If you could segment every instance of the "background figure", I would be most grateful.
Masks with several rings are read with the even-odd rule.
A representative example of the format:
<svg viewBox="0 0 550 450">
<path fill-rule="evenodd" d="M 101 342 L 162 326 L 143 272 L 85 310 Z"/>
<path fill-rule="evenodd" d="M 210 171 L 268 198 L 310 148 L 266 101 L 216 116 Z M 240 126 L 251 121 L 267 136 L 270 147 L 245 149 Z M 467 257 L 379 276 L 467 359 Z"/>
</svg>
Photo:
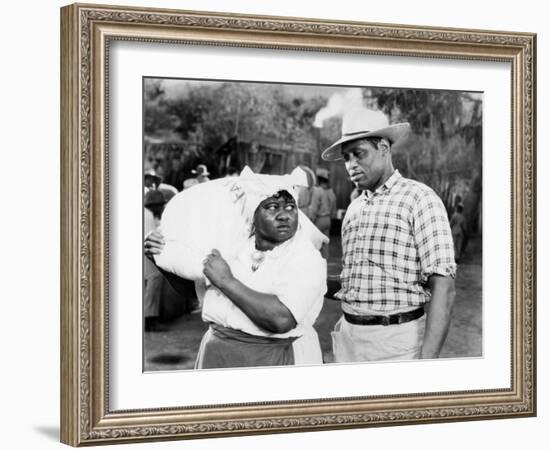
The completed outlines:
<svg viewBox="0 0 550 450">
<path fill-rule="evenodd" d="M 203 183 L 209 181 L 209 176 L 210 174 L 208 170 L 206 165 L 202 164 L 199 164 L 192 172 L 196 177 L 196 178 L 199 183 Z"/>
<path fill-rule="evenodd" d="M 149 169 L 144 172 L 144 193 L 146 193 L 150 190 L 159 190 L 165 198 L 165 203 L 169 201 L 178 191 L 173 185 L 163 182 L 163 178 L 153 169 Z"/>
<path fill-rule="evenodd" d="M 189 178 L 183 181 L 183 188 L 184 190 L 189 188 L 197 184 L 199 184 L 198 180 L 195 178 Z"/>
<path fill-rule="evenodd" d="M 144 256 L 144 281 L 143 310 L 145 321 L 145 331 L 156 331 L 160 330 L 159 317 L 163 283 L 163 276 L 151 260 Z M 146 235 L 157 228 L 160 224 L 160 220 L 166 203 L 162 192 L 156 189 L 149 189 L 145 195 L 144 206 L 144 234 Z"/>
<path fill-rule="evenodd" d="M 151 169 L 146 170 L 144 173 L 144 182 L 145 190 L 146 192 L 151 189 L 157 189 L 161 183 L 162 182 L 162 178 L 157 174 L 155 170 L 151 168 Z"/>
<path fill-rule="evenodd" d="M 161 192 L 165 200 L 165 203 L 169 203 L 167 202 L 178 193 L 177 189 L 173 186 L 165 183 L 161 183 L 157 189 L 160 193 Z"/>
<path fill-rule="evenodd" d="M 462 255 L 462 252 L 467 229 L 466 219 L 463 213 L 463 205 L 459 203 L 455 206 L 455 210 L 450 220 L 450 225 L 454 244 L 455 254 L 455 259 L 458 263 Z"/>
<path fill-rule="evenodd" d="M 183 189 L 187 189 L 197 184 L 203 183 L 209 181 L 210 181 L 209 176 L 210 174 L 208 170 L 206 165 L 200 164 L 190 172 L 196 177 L 187 178 L 183 183 Z"/>
<path fill-rule="evenodd" d="M 330 187 L 328 177 L 329 177 L 328 170 L 323 168 L 318 168 L 316 171 L 318 185 L 313 188 L 310 206 L 310 218 L 320 231 L 330 239 L 331 220 L 336 217 L 336 197 L 334 192 Z M 321 249 L 321 253 L 324 258 L 328 259 L 329 244 L 324 244 Z"/>
<path fill-rule="evenodd" d="M 302 165 L 298 166 L 306 173 L 307 178 L 308 186 L 298 186 L 298 207 L 306 216 L 312 220 L 310 208 L 311 204 L 312 196 L 313 191 L 316 185 L 316 176 L 312 169 L 307 166 Z"/>
</svg>

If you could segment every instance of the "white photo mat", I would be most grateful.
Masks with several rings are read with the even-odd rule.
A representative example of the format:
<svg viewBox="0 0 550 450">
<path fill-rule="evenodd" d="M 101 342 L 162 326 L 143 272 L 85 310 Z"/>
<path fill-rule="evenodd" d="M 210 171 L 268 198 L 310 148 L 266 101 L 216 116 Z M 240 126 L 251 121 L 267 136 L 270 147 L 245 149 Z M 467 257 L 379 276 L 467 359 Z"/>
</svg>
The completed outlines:
<svg viewBox="0 0 550 450">
<path fill-rule="evenodd" d="M 111 41 L 109 57 L 109 170 L 109 244 L 109 410 L 119 410 L 311 399 L 510 388 L 511 382 L 511 68 L 509 63 L 277 50 Z M 390 363 L 379 363 L 202 371 L 142 372 L 142 80 L 144 76 L 359 86 L 374 86 L 483 91 L 483 357 Z"/>
</svg>

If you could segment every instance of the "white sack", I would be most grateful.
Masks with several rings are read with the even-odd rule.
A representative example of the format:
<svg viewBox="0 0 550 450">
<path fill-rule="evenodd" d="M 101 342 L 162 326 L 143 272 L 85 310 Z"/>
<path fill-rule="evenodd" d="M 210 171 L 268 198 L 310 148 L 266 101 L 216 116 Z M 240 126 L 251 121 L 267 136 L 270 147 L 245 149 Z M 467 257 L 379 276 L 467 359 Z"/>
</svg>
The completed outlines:
<svg viewBox="0 0 550 450">
<path fill-rule="evenodd" d="M 280 190 L 286 190 L 296 198 L 295 186 L 307 184 L 306 174 L 300 169 L 296 169 L 289 175 L 280 176 L 255 174 L 246 166 L 238 177 L 227 177 L 196 185 L 177 194 L 167 205 L 162 217 L 161 230 L 166 244 L 161 254 L 154 257 L 156 264 L 163 269 L 184 278 L 195 280 L 203 279 L 203 261 L 207 254 L 214 248 L 218 249 L 226 260 L 230 261 L 250 236 L 254 212 L 260 203 Z M 318 250 L 328 240 L 311 222 L 300 210 L 298 233 L 305 233 Z"/>
</svg>

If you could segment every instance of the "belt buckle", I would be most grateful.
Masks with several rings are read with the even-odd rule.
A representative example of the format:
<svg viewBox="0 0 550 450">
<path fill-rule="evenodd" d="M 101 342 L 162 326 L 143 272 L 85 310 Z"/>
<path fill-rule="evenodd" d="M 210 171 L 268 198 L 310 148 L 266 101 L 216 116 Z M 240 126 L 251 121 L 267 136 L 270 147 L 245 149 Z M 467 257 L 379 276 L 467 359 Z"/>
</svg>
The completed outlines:
<svg viewBox="0 0 550 450">
<path fill-rule="evenodd" d="M 382 315 L 384 316 L 381 316 L 381 325 L 386 326 L 392 325 L 391 324 L 390 316 L 386 315 Z"/>
</svg>

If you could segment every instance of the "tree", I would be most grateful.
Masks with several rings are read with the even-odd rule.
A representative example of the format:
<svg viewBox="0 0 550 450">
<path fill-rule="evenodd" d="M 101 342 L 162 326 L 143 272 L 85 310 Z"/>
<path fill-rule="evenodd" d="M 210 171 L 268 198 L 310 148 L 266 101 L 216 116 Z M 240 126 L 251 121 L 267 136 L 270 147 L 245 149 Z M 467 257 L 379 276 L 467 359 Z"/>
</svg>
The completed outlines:
<svg viewBox="0 0 550 450">
<path fill-rule="evenodd" d="M 403 152 L 397 152 L 396 159 L 404 172 L 410 176 L 425 182 L 437 191 L 444 201 L 450 212 L 452 208 L 452 199 L 459 192 L 464 196 L 469 195 L 471 205 L 469 214 L 472 218 L 479 205 L 481 193 L 475 186 L 480 186 L 482 156 L 481 139 L 482 102 L 480 96 L 466 92 L 387 88 L 371 88 L 364 91 L 366 101 L 372 103 L 389 115 L 393 122 L 405 121 L 410 122 L 414 135 Z"/>
</svg>

